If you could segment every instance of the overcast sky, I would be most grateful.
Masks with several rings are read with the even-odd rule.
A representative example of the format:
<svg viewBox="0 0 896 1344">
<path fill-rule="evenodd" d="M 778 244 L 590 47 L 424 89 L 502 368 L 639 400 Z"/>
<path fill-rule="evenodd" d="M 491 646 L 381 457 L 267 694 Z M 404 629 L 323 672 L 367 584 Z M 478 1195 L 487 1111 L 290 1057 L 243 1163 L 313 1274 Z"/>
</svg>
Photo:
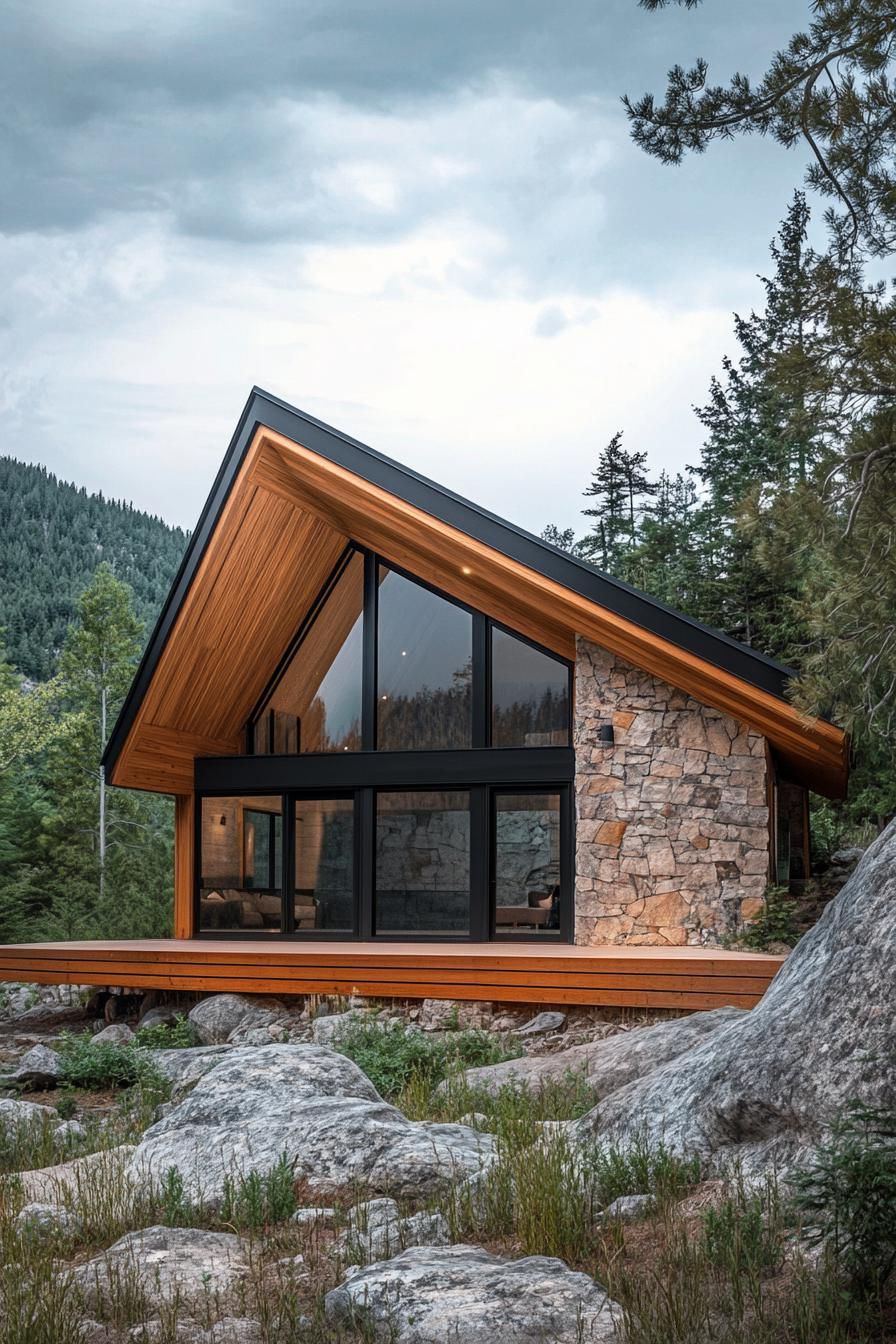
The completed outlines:
<svg viewBox="0 0 896 1344">
<path fill-rule="evenodd" d="M 758 302 L 768 242 L 802 173 L 802 156 L 756 140 L 719 147 L 677 169 L 663 167 L 632 146 L 619 95 L 663 89 L 668 66 L 706 56 L 714 83 L 740 68 L 755 76 L 806 17 L 807 0 L 708 0 L 699 10 L 647 14 L 630 0 L 33 0 L 5 0 L 0 11 L 0 390 L 4 451 L 192 527 L 250 388 L 259 385 L 535 531 L 549 521 L 581 527 L 581 495 L 596 453 L 617 428 L 660 469 L 696 460 L 701 434 L 691 411 L 731 343 L 731 312 Z"/>
</svg>

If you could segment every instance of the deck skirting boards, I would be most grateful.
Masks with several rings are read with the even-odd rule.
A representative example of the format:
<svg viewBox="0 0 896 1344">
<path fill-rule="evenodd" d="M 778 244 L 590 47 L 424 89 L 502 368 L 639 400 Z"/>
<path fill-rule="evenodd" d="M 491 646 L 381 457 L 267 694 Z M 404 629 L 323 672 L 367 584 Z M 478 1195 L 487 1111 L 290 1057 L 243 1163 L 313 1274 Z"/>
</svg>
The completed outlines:
<svg viewBox="0 0 896 1344">
<path fill-rule="evenodd" d="M 381 998 L 435 998 L 512 1002 L 668 1008 L 695 1010 L 731 1005 L 749 1008 L 757 1003 L 782 963 L 781 957 L 706 948 L 607 946 L 587 948 L 564 945 L 317 942 L 255 942 L 247 940 L 154 939 L 100 942 L 45 943 L 0 946 L 0 981 L 76 984 L 121 988 L 286 995 L 351 994 Z"/>
</svg>

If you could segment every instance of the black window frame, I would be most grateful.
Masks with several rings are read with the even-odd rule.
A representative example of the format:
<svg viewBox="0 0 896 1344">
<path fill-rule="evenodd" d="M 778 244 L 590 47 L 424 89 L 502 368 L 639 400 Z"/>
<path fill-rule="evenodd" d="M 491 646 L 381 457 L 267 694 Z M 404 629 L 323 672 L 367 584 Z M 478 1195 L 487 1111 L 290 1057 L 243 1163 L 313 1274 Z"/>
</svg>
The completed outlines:
<svg viewBox="0 0 896 1344">
<path fill-rule="evenodd" d="M 490 920 L 488 942 L 545 942 L 554 935 L 553 941 L 571 942 L 573 937 L 574 913 L 570 897 L 574 884 L 574 800 L 572 796 L 573 785 L 501 785 L 490 788 L 488 828 L 488 869 L 489 881 L 488 908 Z M 559 877 L 560 894 L 559 929 L 530 934 L 524 930 L 505 929 L 499 933 L 496 926 L 497 828 L 497 797 L 502 796 L 538 796 L 558 792 L 560 796 Z"/>
<path fill-rule="evenodd" d="M 399 749 L 427 754 L 432 750 L 466 751 L 472 748 L 492 748 L 492 630 L 496 629 L 522 642 L 566 669 L 568 717 L 566 746 L 572 746 L 574 678 L 574 663 L 501 621 L 491 617 L 391 561 L 381 554 L 349 542 L 331 572 L 249 715 L 245 732 L 245 752 L 246 756 L 274 754 L 253 752 L 255 727 L 277 685 L 355 554 L 364 558 L 364 598 L 363 602 L 361 694 L 362 746 L 364 752 L 379 750 L 376 740 L 378 689 L 378 613 L 379 597 L 378 568 L 382 566 L 469 614 L 472 620 L 471 746 L 437 749 L 408 747 Z M 526 747 L 503 747 L 499 750 L 538 750 Z M 272 732 L 269 726 L 268 741 L 272 744 Z"/>
<path fill-rule="evenodd" d="M 408 942 L 407 934 L 374 933 L 376 793 L 382 791 L 468 791 L 470 795 L 470 933 L 416 933 L 410 941 L 430 943 L 571 942 L 573 937 L 574 811 L 573 662 L 378 554 L 351 541 L 342 553 L 253 708 L 246 725 L 245 752 L 240 756 L 198 758 L 195 763 L 196 798 L 194 924 L 198 938 L 264 940 L 285 938 L 306 941 Z M 472 618 L 472 746 L 435 749 L 378 750 L 376 744 L 379 570 L 381 565 L 469 613 Z M 362 751 L 293 754 L 254 753 L 254 728 L 277 684 L 354 555 L 361 553 L 365 562 L 362 640 Z M 202 800 L 208 797 L 281 796 L 284 832 L 281 850 L 282 931 L 202 930 L 199 923 Z M 507 792 L 561 793 L 561 915 L 559 930 L 496 930 L 494 904 L 494 795 Z M 354 799 L 354 874 L 353 931 L 295 929 L 295 799 Z M 492 631 L 494 627 L 566 667 L 569 714 L 566 745 L 492 747 Z"/>
<path fill-rule="evenodd" d="M 230 786 L 196 791 L 194 923 L 197 937 L 216 939 L 246 938 L 251 940 L 292 939 L 303 941 L 499 943 L 503 942 L 570 943 L 573 936 L 574 781 L 565 770 L 520 784 L 519 778 L 486 779 L 482 772 L 487 763 L 480 759 L 480 771 L 446 781 L 394 776 L 352 787 L 254 788 L 238 784 L 236 777 Z M 376 887 L 375 860 L 376 796 L 378 792 L 470 792 L 470 923 L 469 934 L 420 932 L 412 936 L 374 931 Z M 281 850 L 281 899 L 284 904 L 280 930 L 203 930 L 200 926 L 200 891 L 203 800 L 212 797 L 278 796 L 282 799 L 284 835 Z M 560 793 L 560 878 L 561 892 L 560 927 L 554 931 L 496 930 L 494 905 L 495 841 L 495 796 L 508 793 L 537 794 Z M 349 797 L 354 800 L 353 923 L 352 931 L 296 930 L 294 921 L 295 873 L 295 801 L 301 799 L 332 799 Z M 237 770 L 241 758 L 204 758 L 196 766 L 213 767 L 219 775 L 225 762 Z M 349 754 L 335 758 L 350 765 Z M 533 748 L 527 754 L 550 750 Z M 363 763 L 369 767 L 372 763 L 369 755 Z M 320 763 L 326 756 L 309 758 Z M 290 758 L 272 757 L 280 763 Z M 448 749 L 440 755 L 455 754 Z"/>
</svg>

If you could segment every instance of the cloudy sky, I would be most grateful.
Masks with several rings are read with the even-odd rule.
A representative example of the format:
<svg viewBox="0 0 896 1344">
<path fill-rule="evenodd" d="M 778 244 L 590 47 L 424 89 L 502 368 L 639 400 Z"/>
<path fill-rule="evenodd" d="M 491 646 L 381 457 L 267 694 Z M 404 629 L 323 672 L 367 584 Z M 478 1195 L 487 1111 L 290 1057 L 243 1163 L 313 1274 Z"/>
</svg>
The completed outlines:
<svg viewBox="0 0 896 1344">
<path fill-rule="evenodd" d="M 704 54 L 715 82 L 739 68 L 755 75 L 806 17 L 806 0 L 708 0 L 699 10 L 647 14 L 632 0 L 169 0 L 6 0 L 0 9 L 0 382 L 5 451 L 191 527 L 250 388 L 254 382 L 537 532 L 548 521 L 580 526 L 580 497 L 596 452 L 617 428 L 659 468 L 695 460 L 700 431 L 691 411 L 731 341 L 731 312 L 760 301 L 756 271 L 803 167 L 799 156 L 761 142 L 736 142 L 672 170 L 632 146 L 619 94 L 662 90 L 669 65 Z"/>
</svg>

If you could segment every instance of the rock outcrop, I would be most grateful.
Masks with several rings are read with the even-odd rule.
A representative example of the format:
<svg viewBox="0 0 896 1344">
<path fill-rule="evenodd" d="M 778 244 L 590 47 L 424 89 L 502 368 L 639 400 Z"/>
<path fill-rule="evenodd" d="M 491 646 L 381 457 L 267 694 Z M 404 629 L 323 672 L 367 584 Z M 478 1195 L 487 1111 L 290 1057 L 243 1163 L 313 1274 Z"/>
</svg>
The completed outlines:
<svg viewBox="0 0 896 1344">
<path fill-rule="evenodd" d="M 186 1307 L 213 1303 L 227 1295 L 247 1273 L 249 1267 L 242 1241 L 237 1235 L 200 1229 L 155 1226 L 125 1235 L 102 1253 L 72 1271 L 72 1277 L 83 1294 L 88 1308 L 94 1308 L 108 1297 L 111 1287 L 124 1278 L 144 1294 L 149 1305 L 156 1306 L 176 1302 Z"/>
<path fill-rule="evenodd" d="M 574 1126 L 573 1133 L 588 1143 L 597 1138 L 624 1145 L 642 1140 L 719 1162 L 737 1158 L 747 1170 L 763 1170 L 774 1164 L 786 1171 L 820 1140 L 838 1113 L 854 1101 L 881 1108 L 896 1108 L 896 1014 L 893 996 L 893 967 L 896 960 L 896 821 L 871 845 L 849 882 L 787 960 L 757 1007 L 735 1019 L 701 1043 L 615 1092 Z"/>
<path fill-rule="evenodd" d="M 509 1262 L 473 1246 L 457 1245 L 443 1248 L 415 1248 L 359 1271 L 326 1296 L 326 1317 L 335 1325 L 362 1327 L 370 1338 L 390 1344 L 497 1344 L 583 1344 L 618 1344 L 619 1309 L 589 1276 L 572 1271 L 560 1260 L 536 1256 Z"/>
<path fill-rule="evenodd" d="M 49 1167 L 20 1172 L 15 1178 L 26 1202 L 54 1205 L 67 1205 L 73 1201 L 90 1203 L 92 1199 L 99 1201 L 100 1192 L 125 1180 L 134 1149 L 133 1145 L 120 1145 Z"/>
<path fill-rule="evenodd" d="M 192 1025 L 200 1042 L 205 1045 L 223 1044 L 238 1034 L 285 1023 L 288 1016 L 286 1006 L 275 998 L 226 993 L 216 995 L 202 1000 L 193 1007 L 189 1014 L 189 1021 Z"/>
<path fill-rule="evenodd" d="M 21 1087 L 37 1090 L 47 1088 L 55 1088 L 60 1082 L 62 1070 L 62 1061 L 58 1053 L 46 1045 L 40 1044 L 34 1046 L 20 1058 L 14 1068 L 0 1079 L 0 1085 Z"/>
<path fill-rule="evenodd" d="M 598 1097 L 603 1097 L 676 1057 L 745 1015 L 746 1010 L 726 1007 L 660 1022 L 650 1027 L 635 1029 L 545 1055 L 527 1056 L 465 1070 L 461 1080 L 471 1088 L 481 1089 L 493 1095 L 506 1085 L 523 1085 L 535 1090 L 547 1082 L 557 1081 L 571 1073 L 582 1074 Z M 456 1085 L 456 1079 L 439 1086 L 442 1093 Z"/>
<path fill-rule="evenodd" d="M 171 1166 L 180 1169 L 189 1197 L 214 1202 L 221 1197 L 226 1177 L 271 1169 L 284 1154 L 300 1176 L 322 1193 L 353 1187 L 396 1198 L 425 1196 L 478 1171 L 492 1153 L 493 1138 L 457 1124 L 414 1123 L 382 1100 L 368 1079 L 352 1061 L 326 1048 L 309 1045 L 275 1045 L 226 1053 L 220 1063 L 202 1077 L 188 1097 L 145 1133 L 134 1156 L 134 1174 L 159 1180 Z"/>
</svg>

